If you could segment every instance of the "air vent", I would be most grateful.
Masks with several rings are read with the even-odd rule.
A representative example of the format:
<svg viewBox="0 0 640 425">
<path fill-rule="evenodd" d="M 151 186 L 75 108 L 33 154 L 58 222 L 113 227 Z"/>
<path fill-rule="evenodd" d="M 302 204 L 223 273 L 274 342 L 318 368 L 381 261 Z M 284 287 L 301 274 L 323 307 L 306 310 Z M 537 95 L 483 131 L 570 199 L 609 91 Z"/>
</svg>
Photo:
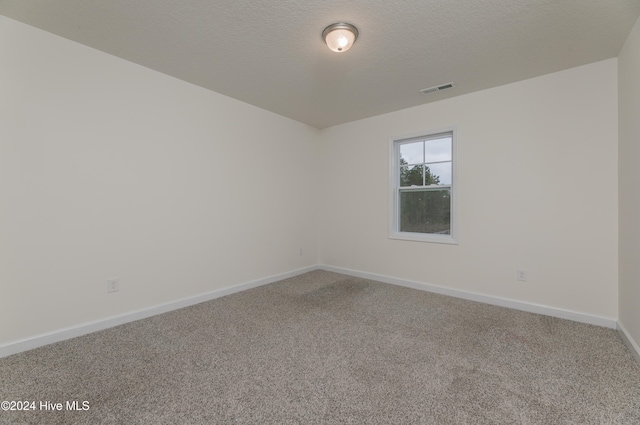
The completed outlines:
<svg viewBox="0 0 640 425">
<path fill-rule="evenodd" d="M 427 94 L 444 90 L 449 89 L 454 87 L 454 85 L 451 81 L 451 83 L 444 84 L 439 86 L 436 86 L 420 90 L 423 94 Z"/>
</svg>

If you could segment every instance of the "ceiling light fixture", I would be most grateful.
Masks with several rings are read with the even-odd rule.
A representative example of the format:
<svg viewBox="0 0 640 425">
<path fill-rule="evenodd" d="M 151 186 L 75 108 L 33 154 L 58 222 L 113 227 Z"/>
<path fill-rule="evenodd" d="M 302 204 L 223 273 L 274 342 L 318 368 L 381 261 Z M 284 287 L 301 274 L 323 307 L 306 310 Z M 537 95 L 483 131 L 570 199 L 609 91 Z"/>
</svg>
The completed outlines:
<svg viewBox="0 0 640 425">
<path fill-rule="evenodd" d="M 356 40 L 359 33 L 357 29 L 354 25 L 347 23 L 335 23 L 325 28 L 321 35 L 327 45 L 332 51 L 340 53 L 349 50 Z"/>
</svg>

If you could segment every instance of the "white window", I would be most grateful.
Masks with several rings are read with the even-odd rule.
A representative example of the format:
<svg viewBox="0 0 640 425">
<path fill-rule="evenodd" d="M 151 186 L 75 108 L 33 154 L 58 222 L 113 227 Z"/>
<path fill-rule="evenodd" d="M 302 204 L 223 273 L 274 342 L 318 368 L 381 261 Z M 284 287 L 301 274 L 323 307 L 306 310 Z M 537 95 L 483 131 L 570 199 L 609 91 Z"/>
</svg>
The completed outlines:
<svg viewBox="0 0 640 425">
<path fill-rule="evenodd" d="M 455 188 L 455 166 L 454 131 L 450 131 L 390 141 L 391 162 L 390 167 L 390 213 L 389 238 L 444 243 L 457 243 Z"/>
</svg>

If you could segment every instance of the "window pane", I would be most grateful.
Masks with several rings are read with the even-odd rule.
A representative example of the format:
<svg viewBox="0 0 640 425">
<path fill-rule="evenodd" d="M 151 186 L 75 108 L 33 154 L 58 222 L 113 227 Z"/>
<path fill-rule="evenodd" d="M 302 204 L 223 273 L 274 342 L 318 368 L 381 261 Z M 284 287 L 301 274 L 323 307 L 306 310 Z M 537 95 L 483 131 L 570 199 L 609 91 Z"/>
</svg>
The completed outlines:
<svg viewBox="0 0 640 425">
<path fill-rule="evenodd" d="M 402 166 L 400 169 L 400 186 L 403 187 L 415 185 L 418 186 L 423 186 L 423 171 L 424 169 L 422 165 L 417 165 L 415 166 Z"/>
<path fill-rule="evenodd" d="M 428 233 L 450 234 L 450 213 L 451 201 L 450 190 L 444 189 L 445 190 L 419 191 L 410 191 L 400 192 L 400 232 Z"/>
<path fill-rule="evenodd" d="M 426 182 L 425 183 L 426 185 L 433 184 L 452 185 L 451 170 L 451 162 L 447 162 L 445 163 L 431 164 L 427 164 Z"/>
<path fill-rule="evenodd" d="M 443 138 L 430 140 L 426 141 L 425 148 L 426 162 L 451 161 L 452 157 L 451 150 L 451 135 Z"/>
<path fill-rule="evenodd" d="M 421 140 L 420 142 L 408 143 L 402 144 L 399 146 L 400 150 L 400 158 L 401 156 L 400 164 L 403 165 L 403 160 L 405 161 L 404 165 L 409 164 L 419 164 L 424 162 L 424 158 L 423 151 L 424 144 Z"/>
</svg>

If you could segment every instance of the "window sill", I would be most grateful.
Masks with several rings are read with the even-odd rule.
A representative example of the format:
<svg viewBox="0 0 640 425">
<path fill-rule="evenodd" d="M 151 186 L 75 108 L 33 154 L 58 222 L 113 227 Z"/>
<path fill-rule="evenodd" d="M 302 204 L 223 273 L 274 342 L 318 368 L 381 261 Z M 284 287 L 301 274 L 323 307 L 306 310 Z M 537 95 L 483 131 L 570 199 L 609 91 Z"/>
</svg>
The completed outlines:
<svg viewBox="0 0 640 425">
<path fill-rule="evenodd" d="M 412 241 L 433 243 L 450 244 L 457 245 L 458 241 L 451 235 L 431 234 L 420 233 L 402 232 L 391 232 L 389 235 L 389 239 L 403 240 Z"/>
</svg>

